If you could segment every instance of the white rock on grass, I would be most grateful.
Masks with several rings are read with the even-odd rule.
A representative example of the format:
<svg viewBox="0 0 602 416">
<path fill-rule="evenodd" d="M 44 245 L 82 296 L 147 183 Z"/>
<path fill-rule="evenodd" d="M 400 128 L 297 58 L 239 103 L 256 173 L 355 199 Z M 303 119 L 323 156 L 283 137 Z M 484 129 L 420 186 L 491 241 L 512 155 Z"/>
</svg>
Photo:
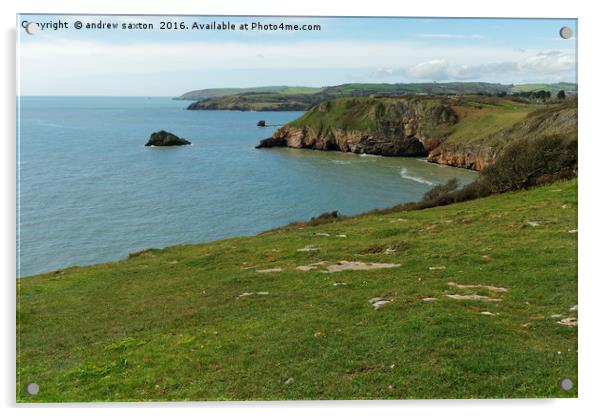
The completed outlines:
<svg viewBox="0 0 602 416">
<path fill-rule="evenodd" d="M 316 269 L 320 266 L 327 264 L 327 262 L 325 261 L 321 261 L 319 262 L 314 263 L 307 265 L 301 265 L 296 267 L 297 270 L 304 271 L 308 271 Z"/>
<path fill-rule="evenodd" d="M 433 271 L 436 270 L 444 270 L 447 268 L 444 266 L 433 266 L 429 267 L 429 270 Z"/>
<path fill-rule="evenodd" d="M 576 229 L 570 229 L 572 230 L 568 230 L 568 233 L 574 234 L 572 233 L 576 233 L 579 231 Z"/>
<path fill-rule="evenodd" d="M 501 287 L 497 287 L 488 285 L 470 284 L 466 285 L 458 284 L 454 282 L 448 282 L 449 287 L 450 286 L 457 287 L 463 289 L 485 288 L 486 289 L 493 292 L 507 292 L 508 290 L 507 288 Z"/>
<path fill-rule="evenodd" d="M 296 250 L 299 252 L 307 252 L 316 251 L 320 249 L 312 245 L 307 245 L 304 247 Z"/>
<path fill-rule="evenodd" d="M 571 311 L 577 311 L 578 309 L 578 305 L 574 305 L 574 306 L 568 309 Z"/>
<path fill-rule="evenodd" d="M 263 291 L 259 291 L 261 292 L 244 292 L 237 297 L 239 298 L 246 297 L 254 295 L 269 295 L 269 292 Z"/>
<path fill-rule="evenodd" d="M 422 298 L 422 301 L 429 302 L 435 301 L 438 299 L 434 297 L 425 297 L 427 298 Z"/>
<path fill-rule="evenodd" d="M 351 270 L 369 270 L 400 267 L 400 264 L 378 263 L 367 263 L 356 261 L 346 261 L 342 260 L 333 265 L 328 266 L 327 269 L 329 273 L 346 271 Z"/>
<path fill-rule="evenodd" d="M 577 326 L 578 322 L 577 318 L 575 317 L 567 317 L 569 318 L 565 318 L 559 321 L 557 321 L 558 324 L 566 326 Z"/>
<path fill-rule="evenodd" d="M 331 235 L 328 233 L 323 233 L 319 232 L 321 233 L 315 233 L 316 236 L 323 236 L 328 237 Z"/>
<path fill-rule="evenodd" d="M 540 222 L 536 221 L 528 221 L 527 224 L 533 227 L 536 227 L 541 225 Z"/>
<path fill-rule="evenodd" d="M 450 294 L 445 295 L 449 298 L 457 300 L 475 300 L 493 302 L 500 302 L 501 300 L 502 299 L 495 298 L 491 298 L 487 296 L 478 295 L 474 294 L 470 295 Z"/>
<path fill-rule="evenodd" d="M 279 267 L 275 267 L 277 268 L 271 268 L 259 270 L 256 271 L 259 273 L 268 273 L 279 272 L 283 271 L 283 269 Z"/>
<path fill-rule="evenodd" d="M 369 300 L 369 302 L 373 307 L 376 310 L 380 309 L 382 307 L 387 304 L 391 302 L 391 301 L 385 298 L 377 297 Z"/>
</svg>

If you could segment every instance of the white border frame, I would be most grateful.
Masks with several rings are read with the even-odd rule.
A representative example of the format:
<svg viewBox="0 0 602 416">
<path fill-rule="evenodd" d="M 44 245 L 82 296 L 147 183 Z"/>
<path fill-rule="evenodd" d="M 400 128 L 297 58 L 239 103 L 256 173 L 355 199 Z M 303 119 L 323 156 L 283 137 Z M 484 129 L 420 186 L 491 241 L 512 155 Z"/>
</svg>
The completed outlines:
<svg viewBox="0 0 602 416">
<path fill-rule="evenodd" d="M 233 413 L 241 410 L 250 415 L 328 413 L 343 411 L 351 415 L 369 412 L 419 412 L 428 414 L 463 415 L 481 414 L 495 415 L 518 411 L 551 415 L 587 414 L 600 407 L 600 342 L 601 338 L 597 311 L 602 293 L 602 278 L 597 258 L 601 220 L 597 212 L 596 202 L 602 203 L 596 173 L 597 155 L 602 154 L 602 141 L 597 123 L 601 94 L 599 41 L 602 37 L 602 22 L 593 2 L 540 1 L 508 0 L 498 3 L 466 0 L 443 1 L 427 0 L 401 3 L 372 0 L 367 2 L 304 0 L 291 4 L 275 0 L 256 0 L 252 2 L 242 0 L 194 2 L 183 0 L 147 0 L 143 2 L 116 0 L 97 1 L 55 0 L 51 2 L 42 0 L 2 1 L 3 56 L 3 90 L 5 95 L 1 100 L 4 134 L 0 188 L 3 196 L 1 229 L 2 283 L 2 339 L 0 343 L 3 363 L 0 381 L 2 404 L 9 414 L 30 415 L 105 415 L 109 411 L 115 415 L 164 415 L 168 412 L 174 414 L 197 415 L 201 412 Z M 502 17 L 579 18 L 579 128 L 580 138 L 579 219 L 584 225 L 579 232 L 579 399 L 379 401 L 301 402 L 223 402 L 114 404 L 15 405 L 15 197 L 16 193 L 15 140 L 15 72 L 16 13 L 59 13 L 253 15 L 379 16 Z"/>
</svg>

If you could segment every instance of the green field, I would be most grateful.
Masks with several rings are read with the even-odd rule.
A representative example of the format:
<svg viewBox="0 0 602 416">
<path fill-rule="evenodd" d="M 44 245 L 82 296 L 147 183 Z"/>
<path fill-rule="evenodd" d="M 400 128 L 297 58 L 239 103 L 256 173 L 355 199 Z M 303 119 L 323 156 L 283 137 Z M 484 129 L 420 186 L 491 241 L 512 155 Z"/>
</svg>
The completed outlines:
<svg viewBox="0 0 602 416">
<path fill-rule="evenodd" d="M 17 401 L 124 401 L 449 398 L 569 397 L 577 396 L 577 327 L 557 323 L 578 313 L 570 310 L 577 302 L 577 181 L 572 181 L 420 211 L 366 215 L 317 226 L 295 225 L 249 237 L 140 252 L 123 261 L 87 267 L 76 267 L 18 280 L 17 341 Z M 332 271 L 343 261 L 386 264 L 391 267 L 371 270 Z M 32 381 L 41 385 L 38 396 L 28 396 L 23 389 Z M 559 381 L 570 377 L 576 386 L 568 393 L 560 389 Z M 369 301 L 377 296 L 389 302 L 376 311 Z M 454 299 L 447 295 L 480 296 L 477 300 Z"/>
<path fill-rule="evenodd" d="M 513 86 L 511 89 L 512 92 L 525 92 L 545 90 L 549 91 L 553 94 L 559 93 L 557 91 L 563 90 L 566 92 L 577 92 L 577 85 L 573 83 L 561 82 L 559 83 L 546 84 L 544 83 L 536 83 L 517 85 Z"/>
</svg>

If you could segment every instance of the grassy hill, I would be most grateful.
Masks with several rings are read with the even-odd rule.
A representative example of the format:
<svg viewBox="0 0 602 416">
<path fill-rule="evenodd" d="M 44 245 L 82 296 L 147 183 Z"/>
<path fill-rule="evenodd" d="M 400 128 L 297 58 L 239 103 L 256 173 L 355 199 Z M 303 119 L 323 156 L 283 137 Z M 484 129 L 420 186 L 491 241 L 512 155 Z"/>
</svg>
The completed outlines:
<svg viewBox="0 0 602 416">
<path fill-rule="evenodd" d="M 294 225 L 255 236 L 139 252 L 120 262 L 73 268 L 18 280 L 17 401 L 225 400 L 459 398 L 526 397 L 576 397 L 577 386 L 567 393 L 559 388 L 560 379 L 569 378 L 577 384 L 577 327 L 557 323 L 578 313 L 569 309 L 577 303 L 577 180 L 420 211 L 365 215 L 318 226 Z M 40 395 L 28 396 L 23 390 L 31 381 L 40 384 Z M 382 298 L 380 310 L 372 307 L 373 298 Z M 355 266 L 366 270 L 335 270 Z"/>
<path fill-rule="evenodd" d="M 409 95 L 487 95 L 510 94 L 517 92 L 537 91 L 542 89 L 549 90 L 555 95 L 558 90 L 576 91 L 576 84 L 565 83 L 513 85 L 479 82 L 451 82 L 447 83 L 353 83 L 321 88 L 275 86 L 251 88 L 228 88 L 199 90 L 186 93 L 177 99 L 197 100 L 187 108 L 193 110 L 215 110 L 272 111 L 295 110 L 306 110 L 320 102 L 345 97 L 358 97 L 374 95 L 386 95 L 390 96 Z"/>
<path fill-rule="evenodd" d="M 187 109 L 192 110 L 225 110 L 248 111 L 302 111 L 318 103 L 320 99 L 318 95 L 305 93 L 295 94 L 284 94 L 276 92 L 249 92 L 240 94 L 204 99 L 190 104 Z"/>
<path fill-rule="evenodd" d="M 308 127 L 318 130 L 339 129 L 348 131 L 359 130 L 375 130 L 384 119 L 393 119 L 401 113 L 396 107 L 408 102 L 422 107 L 418 114 L 427 125 L 430 113 L 444 106 L 451 108 L 458 117 L 456 123 L 432 126 L 433 129 L 443 129 L 439 132 L 432 133 L 447 136 L 451 140 L 469 141 L 489 136 L 514 125 L 539 111 L 554 111 L 560 109 L 572 109 L 576 111 L 577 105 L 576 100 L 554 101 L 547 103 L 528 102 L 507 98 L 480 96 L 451 97 L 421 96 L 393 97 L 379 96 L 377 97 L 350 97 L 337 99 L 313 108 L 297 119 L 287 124 L 294 127 Z"/>
<path fill-rule="evenodd" d="M 474 82 L 451 82 L 435 83 L 397 83 L 393 84 L 385 83 L 352 83 L 335 86 L 327 87 L 323 89 L 322 93 L 334 98 L 348 96 L 362 96 L 374 94 L 389 94 L 393 95 L 408 94 L 412 95 L 417 94 L 439 95 L 440 94 L 496 94 L 509 91 L 509 85 L 496 83 Z"/>
<path fill-rule="evenodd" d="M 212 98 L 251 93 L 276 93 L 284 95 L 311 94 L 320 92 L 323 88 L 298 86 L 266 86 L 262 87 L 236 88 L 213 88 L 189 91 L 174 99 L 183 100 L 194 100 L 194 101 L 208 98 Z"/>
<path fill-rule="evenodd" d="M 477 95 L 459 96 L 389 96 L 345 97 L 319 103 L 299 117 L 277 130 L 271 137 L 260 141 L 258 148 L 282 146 L 395 156 L 428 156 L 429 161 L 453 166 L 479 170 L 494 162 L 506 146 L 524 139 L 548 136 L 561 136 L 568 142 L 577 141 L 577 100 L 573 98 L 543 102 L 526 101 L 516 98 Z"/>
<path fill-rule="evenodd" d="M 511 91 L 514 92 L 524 92 L 546 90 L 550 92 L 555 95 L 558 91 L 563 90 L 568 93 L 568 92 L 575 93 L 577 92 L 577 84 L 564 82 L 547 84 L 543 83 L 536 83 L 516 85 L 512 86 Z"/>
</svg>

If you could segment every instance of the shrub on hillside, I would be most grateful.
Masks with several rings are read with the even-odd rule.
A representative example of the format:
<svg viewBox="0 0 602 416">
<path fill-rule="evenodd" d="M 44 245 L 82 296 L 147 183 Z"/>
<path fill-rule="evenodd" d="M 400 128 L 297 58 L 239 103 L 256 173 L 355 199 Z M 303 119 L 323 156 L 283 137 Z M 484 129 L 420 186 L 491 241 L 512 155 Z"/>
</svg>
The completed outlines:
<svg viewBox="0 0 602 416">
<path fill-rule="evenodd" d="M 422 201 L 430 201 L 435 200 L 457 189 L 459 185 L 459 182 L 457 178 L 452 178 L 447 182 L 443 184 L 439 184 L 435 186 L 430 190 L 423 195 Z"/>
<path fill-rule="evenodd" d="M 492 193 L 483 180 L 478 179 L 457 190 L 458 184 L 458 180 L 454 178 L 445 183 L 436 186 L 426 193 L 421 201 L 416 203 L 405 204 L 405 210 L 417 210 L 467 201 L 490 195 Z"/>
<path fill-rule="evenodd" d="M 577 175 L 577 140 L 568 140 L 559 136 L 547 136 L 528 140 L 521 140 L 513 143 L 506 147 L 495 163 L 487 167 L 481 172 L 482 180 L 492 193 L 499 193 L 528 188 L 534 186 L 553 182 L 564 179 L 569 179 Z"/>
</svg>

